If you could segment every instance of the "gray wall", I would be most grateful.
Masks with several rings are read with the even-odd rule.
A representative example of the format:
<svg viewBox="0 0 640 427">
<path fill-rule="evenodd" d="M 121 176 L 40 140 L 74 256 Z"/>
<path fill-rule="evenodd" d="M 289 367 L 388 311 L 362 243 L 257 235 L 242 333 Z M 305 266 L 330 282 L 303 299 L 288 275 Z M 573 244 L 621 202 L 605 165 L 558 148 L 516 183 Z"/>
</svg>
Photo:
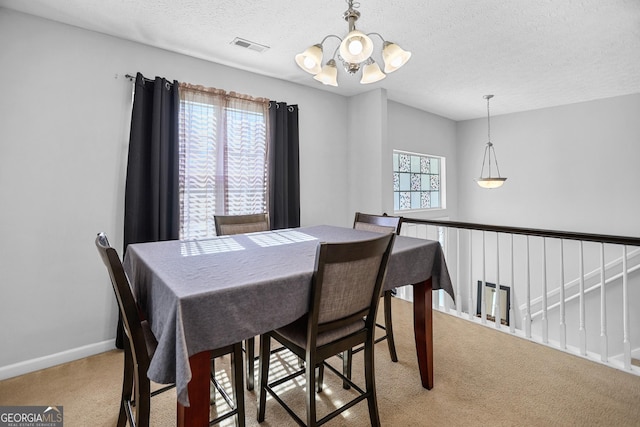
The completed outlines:
<svg viewBox="0 0 640 427">
<path fill-rule="evenodd" d="M 480 174 L 487 129 L 486 118 L 459 122 L 457 128 L 459 178 L 458 193 L 460 220 L 484 223 L 596 233 L 640 236 L 640 120 L 640 94 L 632 95 L 499 116 L 491 117 L 491 134 L 502 174 L 508 178 L 503 188 L 488 190 L 479 188 L 474 181 Z M 500 102 L 497 95 L 491 103 Z"/>
<path fill-rule="evenodd" d="M 487 128 L 486 118 L 457 122 L 458 162 L 458 216 L 461 221 L 546 229 L 640 237 L 640 119 L 640 94 L 491 117 L 491 132 L 502 175 L 508 178 L 504 186 L 493 190 L 480 189 L 474 181 L 480 173 Z M 575 242 L 565 240 L 562 271 L 559 264 L 560 242 L 556 239 L 546 239 L 546 264 L 542 264 L 543 244 L 541 238 L 530 238 L 531 299 L 542 296 L 542 284 L 546 273 L 548 292 L 558 292 L 562 273 L 566 284 L 579 279 L 579 250 Z M 508 235 L 500 237 L 500 277 L 496 272 L 496 237 L 494 233 L 486 233 L 486 281 L 511 287 L 515 300 L 515 323 L 518 328 L 523 326 L 521 306 L 526 302 L 527 265 L 525 240 L 521 235 L 514 238 L 514 276 L 512 284 Z M 607 317 L 610 355 L 622 354 L 622 311 L 621 280 L 607 286 Z M 468 271 L 468 234 L 464 232 L 461 239 L 461 304 L 466 310 L 469 284 L 475 301 L 476 282 L 483 277 L 482 257 L 474 255 L 473 272 Z M 600 289 L 586 296 L 586 343 L 589 351 L 600 352 Z M 640 332 L 637 328 L 640 274 L 629 275 L 629 292 L 632 347 L 637 348 L 640 341 Z M 579 346 L 579 307 L 576 299 L 566 305 L 568 345 Z M 584 243 L 584 270 L 587 275 L 596 274 L 599 284 L 600 246 L 593 243 Z M 559 340 L 558 308 L 549 311 L 549 339 Z M 606 245 L 605 262 L 620 261 L 622 252 L 621 246 Z M 475 233 L 473 254 L 482 254 L 482 234 Z M 540 319 L 533 322 L 533 334 L 543 335 Z M 500 102 L 498 95 L 492 102 Z"/>
<path fill-rule="evenodd" d="M 97 232 L 106 231 L 115 247 L 121 248 L 128 131 L 132 84 L 122 75 L 139 71 L 149 78 L 159 75 L 172 79 L 298 104 L 300 109 L 301 212 L 303 225 L 323 223 L 349 226 L 347 208 L 347 98 L 322 91 L 242 71 L 37 18 L 0 8 L 0 78 L 6 83 L 0 101 L 0 199 L 3 205 L 0 216 L 2 292 L 0 300 L 0 378 L 10 375 L 112 348 L 116 321 L 115 302 L 105 269 L 92 242 Z"/>
<path fill-rule="evenodd" d="M 458 157 L 456 123 L 452 120 L 394 102 L 388 102 L 388 139 L 386 176 L 392 176 L 392 168 L 391 157 L 393 149 L 445 157 L 446 161 L 445 179 L 447 196 L 445 209 L 441 210 L 414 212 L 403 215 L 409 217 L 433 219 L 444 217 L 455 219 L 457 215 Z M 386 194 L 388 198 L 388 210 L 393 211 L 392 188 L 391 180 Z"/>
</svg>

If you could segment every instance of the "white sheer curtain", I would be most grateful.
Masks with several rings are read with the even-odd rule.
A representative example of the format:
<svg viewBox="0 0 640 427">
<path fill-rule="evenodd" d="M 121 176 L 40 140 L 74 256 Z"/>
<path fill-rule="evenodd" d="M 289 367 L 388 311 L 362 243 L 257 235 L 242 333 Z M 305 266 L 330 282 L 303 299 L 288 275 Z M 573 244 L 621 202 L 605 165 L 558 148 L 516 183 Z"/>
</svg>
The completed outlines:
<svg viewBox="0 0 640 427">
<path fill-rule="evenodd" d="M 215 235 L 214 214 L 233 215 L 267 212 L 267 176 L 268 142 L 267 131 L 269 99 L 257 98 L 217 89 L 180 83 L 179 145 L 180 239 L 207 238 Z"/>
</svg>

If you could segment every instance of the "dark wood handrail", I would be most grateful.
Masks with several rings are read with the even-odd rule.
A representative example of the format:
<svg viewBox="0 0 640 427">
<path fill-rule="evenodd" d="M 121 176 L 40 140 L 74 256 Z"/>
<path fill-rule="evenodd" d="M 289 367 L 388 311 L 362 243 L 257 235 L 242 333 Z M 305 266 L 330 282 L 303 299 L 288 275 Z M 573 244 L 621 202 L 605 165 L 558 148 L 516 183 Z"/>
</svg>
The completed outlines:
<svg viewBox="0 0 640 427">
<path fill-rule="evenodd" d="M 495 232 L 500 233 L 527 235 L 552 238 L 596 242 L 600 243 L 615 244 L 633 246 L 640 246 L 640 238 L 623 236 L 595 234 L 561 231 L 525 228 L 519 227 L 501 226 L 462 222 L 439 220 L 420 219 L 403 217 L 402 222 L 419 224 L 434 225 L 452 228 Z"/>
</svg>

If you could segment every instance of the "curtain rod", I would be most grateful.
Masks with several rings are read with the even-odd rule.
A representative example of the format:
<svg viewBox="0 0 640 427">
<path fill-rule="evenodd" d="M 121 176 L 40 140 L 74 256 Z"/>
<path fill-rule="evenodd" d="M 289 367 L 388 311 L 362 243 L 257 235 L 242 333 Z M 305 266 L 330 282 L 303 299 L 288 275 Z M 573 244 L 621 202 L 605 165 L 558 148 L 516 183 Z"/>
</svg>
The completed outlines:
<svg viewBox="0 0 640 427">
<path fill-rule="evenodd" d="M 125 74 L 125 79 L 126 77 L 129 81 L 133 82 L 136 80 L 136 76 L 134 75 L 129 74 Z M 155 81 L 154 79 L 150 79 L 143 76 L 144 81 L 150 82 L 154 82 Z M 167 80 L 166 83 L 167 84 L 169 85 L 173 85 L 173 83 Z"/>
</svg>

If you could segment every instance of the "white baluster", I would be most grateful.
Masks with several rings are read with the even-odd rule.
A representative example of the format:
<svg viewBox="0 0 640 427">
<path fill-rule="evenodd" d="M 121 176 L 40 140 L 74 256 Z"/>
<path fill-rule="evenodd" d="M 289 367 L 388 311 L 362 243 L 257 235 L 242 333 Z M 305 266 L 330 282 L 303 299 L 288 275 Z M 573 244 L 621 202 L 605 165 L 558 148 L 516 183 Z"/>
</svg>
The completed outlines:
<svg viewBox="0 0 640 427">
<path fill-rule="evenodd" d="M 543 246 L 542 244 L 542 335 L 543 343 L 548 343 L 548 315 L 547 308 L 548 304 L 547 299 L 548 294 L 547 277 L 546 247 L 546 239 L 544 236 L 542 239 Z"/>
<path fill-rule="evenodd" d="M 623 246 L 623 256 L 622 260 L 623 276 L 623 335 L 624 357 L 624 368 L 631 371 L 631 351 L 630 332 L 628 286 L 627 250 L 627 246 Z"/>
<path fill-rule="evenodd" d="M 608 361 L 608 340 L 607 333 L 606 310 L 606 293 L 605 282 L 606 284 L 605 275 L 605 254 L 604 243 L 600 243 L 600 277 L 601 311 L 601 361 L 606 362 Z"/>
<path fill-rule="evenodd" d="M 441 229 L 444 236 L 443 241 L 447 242 L 446 243 L 445 248 L 445 260 L 450 261 L 449 252 L 450 243 L 449 227 L 440 227 L 439 230 Z M 438 290 L 438 294 L 442 296 L 444 307 L 445 312 L 449 313 L 451 308 L 450 303 L 443 290 Z"/>
<path fill-rule="evenodd" d="M 461 282 L 460 275 L 461 266 L 460 257 L 460 229 L 456 229 L 456 282 L 455 299 L 456 311 L 459 318 L 461 315 L 461 306 L 460 297 L 461 291 L 460 287 Z"/>
<path fill-rule="evenodd" d="M 514 269 L 514 261 L 513 238 L 513 234 L 510 234 L 510 243 L 511 265 L 511 287 L 510 298 L 509 317 L 509 321 L 510 329 L 511 333 L 515 333 L 515 312 L 514 308 L 515 304 L 515 292 Z"/>
<path fill-rule="evenodd" d="M 436 296 L 432 298 L 432 307 L 435 311 L 439 309 L 439 291 L 436 291 L 435 295 Z M 437 226 L 435 226 L 436 230 L 434 238 L 430 239 L 439 242 L 438 234 L 437 230 Z M 426 227 L 425 234 L 426 232 L 425 238 L 429 239 L 429 225 L 427 225 Z"/>
<path fill-rule="evenodd" d="M 579 327 L 580 349 L 580 354 L 584 356 L 586 355 L 586 334 L 585 317 L 584 278 L 584 266 L 583 245 L 583 241 L 580 241 L 579 248 L 579 318 Z"/>
<path fill-rule="evenodd" d="M 524 320 L 525 334 L 527 338 L 531 338 L 531 306 L 530 283 L 530 259 L 529 248 L 530 250 L 529 241 L 529 237 L 527 234 L 526 239 L 526 303 L 526 310 Z"/>
<path fill-rule="evenodd" d="M 473 230 L 469 229 L 469 279 L 468 283 L 469 287 L 468 294 L 468 313 L 469 319 L 473 319 L 475 314 L 475 309 L 473 305 L 473 247 L 472 238 Z"/>
<path fill-rule="evenodd" d="M 482 283 L 480 291 L 481 309 L 481 322 L 486 325 L 486 309 L 485 305 L 486 303 L 485 298 L 486 276 L 486 247 L 485 232 L 483 229 L 482 234 Z"/>
<path fill-rule="evenodd" d="M 560 343 L 561 349 L 566 349 L 566 325 L 565 302 L 565 288 L 564 265 L 564 242 L 561 238 L 560 243 L 560 307 L 560 322 L 559 326 L 560 330 Z"/>
<path fill-rule="evenodd" d="M 501 327 L 501 315 L 500 292 L 500 275 L 499 260 L 500 256 L 499 251 L 499 235 L 500 234 L 496 233 L 496 285 L 494 297 L 494 303 L 493 310 L 495 317 L 495 327 L 499 330 Z"/>
</svg>

